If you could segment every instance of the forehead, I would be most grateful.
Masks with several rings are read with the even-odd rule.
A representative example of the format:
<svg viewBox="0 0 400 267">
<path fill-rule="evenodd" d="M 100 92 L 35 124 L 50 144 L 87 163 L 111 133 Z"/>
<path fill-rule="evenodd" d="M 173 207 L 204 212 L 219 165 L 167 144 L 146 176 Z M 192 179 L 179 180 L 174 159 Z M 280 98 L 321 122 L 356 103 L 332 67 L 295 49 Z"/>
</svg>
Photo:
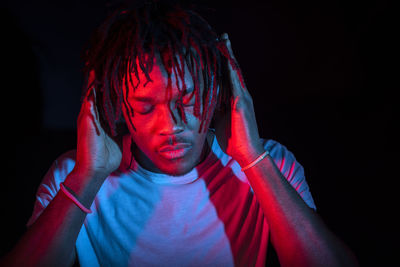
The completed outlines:
<svg viewBox="0 0 400 267">
<path fill-rule="evenodd" d="M 128 97 L 160 97 L 165 96 L 166 90 L 168 86 L 168 73 L 162 63 L 159 53 L 155 53 L 153 60 L 153 65 L 152 70 L 148 73 L 151 80 L 148 81 L 144 71 L 140 68 L 139 59 L 136 59 L 136 63 L 138 74 L 138 79 L 133 72 L 131 75 L 133 84 L 138 84 L 139 80 L 140 82 L 136 89 L 134 89 L 131 83 L 128 83 L 128 87 L 127 89 L 124 82 L 124 90 L 128 90 Z M 177 69 L 176 69 L 176 73 L 173 68 L 177 67 L 175 65 L 171 70 L 171 76 L 170 78 L 171 86 L 174 92 L 178 92 L 178 86 L 182 89 L 183 85 L 181 78 Z M 194 83 L 188 67 L 184 60 L 184 82 L 188 91 L 194 88 Z M 202 79 L 200 79 L 200 88 L 202 88 Z M 199 77 L 202 77 L 201 72 Z"/>
</svg>

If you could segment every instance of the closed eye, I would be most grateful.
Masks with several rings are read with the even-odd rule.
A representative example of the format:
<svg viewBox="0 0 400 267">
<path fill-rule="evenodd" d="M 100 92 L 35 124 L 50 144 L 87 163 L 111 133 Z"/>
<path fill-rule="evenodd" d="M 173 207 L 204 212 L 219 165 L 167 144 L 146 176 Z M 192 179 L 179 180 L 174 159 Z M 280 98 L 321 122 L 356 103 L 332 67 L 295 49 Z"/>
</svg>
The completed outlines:
<svg viewBox="0 0 400 267">
<path fill-rule="evenodd" d="M 149 106 L 145 108 L 138 108 L 137 107 L 136 112 L 143 115 L 151 113 L 154 109 L 154 106 L 152 105 L 150 106 Z"/>
<path fill-rule="evenodd" d="M 149 103 L 153 103 L 153 99 L 152 99 L 148 97 L 133 97 L 134 100 L 138 102 L 138 105 L 135 105 L 135 109 L 137 113 L 144 115 L 151 113 L 154 109 L 155 105 Z M 182 105 L 185 107 L 190 107 L 195 105 L 195 94 L 194 90 L 188 89 L 189 91 L 186 92 L 182 99 Z"/>
</svg>

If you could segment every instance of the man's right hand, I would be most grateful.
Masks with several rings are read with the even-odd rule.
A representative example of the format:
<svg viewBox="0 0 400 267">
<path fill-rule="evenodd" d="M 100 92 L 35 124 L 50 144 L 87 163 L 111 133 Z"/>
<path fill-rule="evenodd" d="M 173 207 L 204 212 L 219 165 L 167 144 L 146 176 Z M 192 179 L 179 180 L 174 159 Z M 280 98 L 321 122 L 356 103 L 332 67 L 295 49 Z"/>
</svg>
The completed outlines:
<svg viewBox="0 0 400 267">
<path fill-rule="evenodd" d="M 97 177 L 100 179 L 105 179 L 108 175 L 119 167 L 122 157 L 121 149 L 118 145 L 104 130 L 101 126 L 99 119 L 99 114 L 95 102 L 95 89 L 93 88 L 89 90 L 82 104 L 77 123 L 77 154 L 75 167 L 73 171 L 88 177 Z"/>
</svg>

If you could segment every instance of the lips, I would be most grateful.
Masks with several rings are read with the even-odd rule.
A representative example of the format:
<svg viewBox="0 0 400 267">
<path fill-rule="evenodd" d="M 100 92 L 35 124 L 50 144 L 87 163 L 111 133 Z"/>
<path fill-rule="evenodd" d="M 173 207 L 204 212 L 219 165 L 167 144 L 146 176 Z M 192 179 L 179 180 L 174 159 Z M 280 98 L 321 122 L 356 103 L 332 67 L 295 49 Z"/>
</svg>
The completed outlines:
<svg viewBox="0 0 400 267">
<path fill-rule="evenodd" d="M 166 145 L 161 147 L 159 151 L 162 152 L 172 151 L 191 147 L 191 144 L 187 143 L 178 143 L 174 145 Z"/>
<path fill-rule="evenodd" d="M 160 148 L 158 152 L 163 157 L 170 160 L 173 159 L 184 157 L 189 151 L 192 147 L 192 145 L 188 143 L 176 143 L 178 144 L 170 145 L 165 145 Z"/>
</svg>

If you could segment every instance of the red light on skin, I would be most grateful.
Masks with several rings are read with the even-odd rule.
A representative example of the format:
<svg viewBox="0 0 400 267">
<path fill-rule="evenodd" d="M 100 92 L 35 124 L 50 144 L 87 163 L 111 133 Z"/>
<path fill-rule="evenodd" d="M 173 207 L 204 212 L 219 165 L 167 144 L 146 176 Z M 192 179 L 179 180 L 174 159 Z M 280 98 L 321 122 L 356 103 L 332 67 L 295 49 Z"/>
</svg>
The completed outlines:
<svg viewBox="0 0 400 267">
<path fill-rule="evenodd" d="M 208 136 L 208 132 L 199 131 L 201 125 L 206 129 L 209 125 L 202 124 L 201 118 L 195 115 L 195 103 L 194 93 L 195 83 L 190 75 L 189 67 L 185 65 L 184 80 L 188 93 L 182 96 L 184 117 L 176 107 L 180 93 L 179 88 L 175 85 L 181 81 L 172 73 L 170 78 L 161 63 L 160 54 L 155 54 L 153 69 L 149 74 L 153 81 L 146 83 L 141 83 L 134 89 L 132 84 L 123 82 L 126 105 L 123 105 L 123 112 L 128 128 L 135 146 L 132 152 L 136 161 L 146 169 L 158 173 L 162 173 L 177 176 L 190 172 L 202 159 L 205 149 L 204 145 Z M 200 112 L 202 111 L 203 82 L 200 78 L 199 96 Z M 139 69 L 139 80 L 145 81 L 147 76 Z M 133 84 L 137 84 L 137 78 L 133 75 Z M 214 113 L 215 104 L 209 112 Z M 127 107 L 132 107 L 133 114 Z M 186 123 L 182 118 L 186 117 Z"/>
</svg>

